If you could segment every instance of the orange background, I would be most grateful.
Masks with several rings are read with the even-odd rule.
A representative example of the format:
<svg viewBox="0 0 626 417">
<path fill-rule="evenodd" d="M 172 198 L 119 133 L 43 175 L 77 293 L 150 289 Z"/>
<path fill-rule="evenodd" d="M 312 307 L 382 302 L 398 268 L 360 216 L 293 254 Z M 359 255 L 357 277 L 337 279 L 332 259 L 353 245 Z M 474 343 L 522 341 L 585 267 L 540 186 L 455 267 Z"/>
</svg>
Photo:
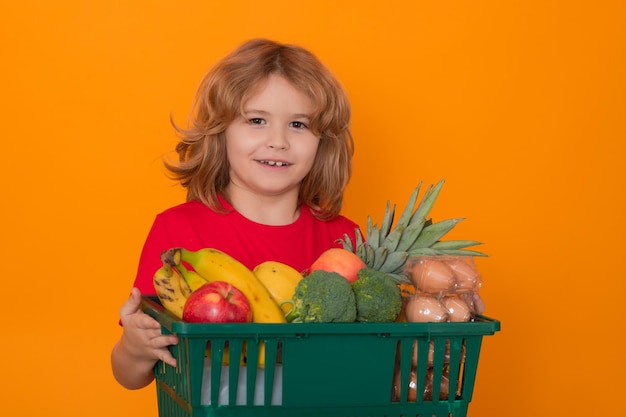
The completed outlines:
<svg viewBox="0 0 626 417">
<path fill-rule="evenodd" d="M 165 178 L 160 158 L 176 144 L 168 116 L 183 121 L 200 77 L 216 60 L 247 38 L 262 36 L 300 44 L 313 50 L 341 79 L 354 103 L 353 133 L 356 140 L 355 173 L 346 195 L 345 214 L 364 226 L 368 213 L 379 223 L 387 199 L 402 206 L 417 182 L 447 181 L 432 213 L 435 218 L 466 217 L 451 236 L 479 240 L 490 257 L 477 261 L 485 279 L 482 294 L 487 303 L 487 314 L 502 321 L 502 331 L 484 339 L 470 416 L 626 416 L 623 343 L 626 269 L 623 259 L 626 134 L 626 4 L 621 1 L 344 1 L 328 0 L 276 1 L 22 1 L 0 5 L 2 156 L 0 177 L 3 203 L 1 236 L 3 321 L 0 367 L 3 377 L 2 414 L 9 416 L 155 416 L 155 387 L 129 392 L 114 383 L 109 366 L 109 350 L 120 334 L 117 311 L 129 292 L 141 246 L 155 214 L 185 198 L 180 188 Z"/>
</svg>

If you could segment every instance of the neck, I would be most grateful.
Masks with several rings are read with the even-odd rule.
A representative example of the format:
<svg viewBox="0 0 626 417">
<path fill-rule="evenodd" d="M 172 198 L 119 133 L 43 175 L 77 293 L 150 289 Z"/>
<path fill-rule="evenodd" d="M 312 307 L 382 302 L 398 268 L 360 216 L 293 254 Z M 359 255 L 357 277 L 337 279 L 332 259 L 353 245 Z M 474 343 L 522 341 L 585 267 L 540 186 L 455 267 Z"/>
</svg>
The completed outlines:
<svg viewBox="0 0 626 417">
<path fill-rule="evenodd" d="M 235 210 L 248 219 L 257 223 L 277 226 L 290 224 L 296 221 L 299 216 L 300 211 L 297 192 L 277 195 L 259 195 L 240 189 L 234 190 L 230 186 L 226 197 Z"/>
</svg>

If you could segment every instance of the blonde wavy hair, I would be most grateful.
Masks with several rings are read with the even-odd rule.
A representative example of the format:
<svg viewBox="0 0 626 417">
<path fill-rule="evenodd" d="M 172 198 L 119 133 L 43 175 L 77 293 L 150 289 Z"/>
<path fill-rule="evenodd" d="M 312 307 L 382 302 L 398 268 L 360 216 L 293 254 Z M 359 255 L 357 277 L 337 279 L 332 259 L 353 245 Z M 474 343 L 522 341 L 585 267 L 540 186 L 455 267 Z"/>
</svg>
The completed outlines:
<svg viewBox="0 0 626 417">
<path fill-rule="evenodd" d="M 328 69 L 310 52 L 299 46 L 284 44 L 264 39 L 254 39 L 244 43 L 215 65 L 203 78 L 196 92 L 187 128 L 181 128 L 172 120 L 180 140 L 175 149 L 178 156 L 178 163 L 164 162 L 170 177 L 187 189 L 187 200 L 198 200 L 217 211 L 224 211 L 217 195 L 224 195 L 230 180 L 225 131 L 230 123 L 243 114 L 243 106 L 271 74 L 279 74 L 310 97 L 314 104 L 309 126 L 312 132 L 320 137 L 319 147 L 311 170 L 302 181 L 299 193 L 300 203 L 312 207 L 316 216 L 321 219 L 332 219 L 339 214 L 343 200 L 343 194 L 351 176 L 354 144 L 350 131 L 351 107 L 345 91 Z"/>
</svg>

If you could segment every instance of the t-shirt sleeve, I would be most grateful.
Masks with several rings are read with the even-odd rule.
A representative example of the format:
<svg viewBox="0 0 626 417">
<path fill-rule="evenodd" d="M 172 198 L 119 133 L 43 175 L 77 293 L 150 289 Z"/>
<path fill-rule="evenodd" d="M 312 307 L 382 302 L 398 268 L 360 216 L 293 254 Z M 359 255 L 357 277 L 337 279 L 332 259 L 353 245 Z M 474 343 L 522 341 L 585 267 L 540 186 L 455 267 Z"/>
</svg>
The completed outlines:
<svg viewBox="0 0 626 417">
<path fill-rule="evenodd" d="M 144 295 L 156 295 L 153 283 L 153 277 L 155 273 L 162 265 L 160 258 L 161 253 L 169 246 L 170 239 L 167 234 L 166 229 L 162 223 L 161 217 L 157 216 L 149 232 L 143 247 L 140 257 L 136 276 L 134 284 Z"/>
</svg>

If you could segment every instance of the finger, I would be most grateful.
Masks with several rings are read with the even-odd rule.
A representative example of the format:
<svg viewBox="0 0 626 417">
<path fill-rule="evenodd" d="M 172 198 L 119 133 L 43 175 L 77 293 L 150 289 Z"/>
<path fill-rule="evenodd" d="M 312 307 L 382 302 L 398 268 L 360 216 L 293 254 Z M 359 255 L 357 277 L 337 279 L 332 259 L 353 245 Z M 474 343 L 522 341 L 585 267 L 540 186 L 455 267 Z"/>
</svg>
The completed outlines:
<svg viewBox="0 0 626 417">
<path fill-rule="evenodd" d="M 142 313 L 140 318 L 137 322 L 137 326 L 143 329 L 148 329 L 161 330 L 161 324 L 155 319 L 147 314 Z"/>
<path fill-rule="evenodd" d="M 473 299 L 475 310 L 477 314 L 482 314 L 485 310 L 485 304 L 482 298 L 478 293 L 474 293 L 473 295 Z"/>
<path fill-rule="evenodd" d="M 176 360 L 167 349 L 160 351 L 159 350 L 160 354 L 158 355 L 160 360 L 169 365 L 173 367 L 177 367 L 177 362 Z"/>
<path fill-rule="evenodd" d="M 165 348 L 169 346 L 178 344 L 178 339 L 175 335 L 172 334 L 168 335 L 160 335 L 153 337 L 150 341 L 151 346 L 155 348 L 160 349 Z"/>
<path fill-rule="evenodd" d="M 138 288 L 133 287 L 129 297 L 123 305 L 120 310 L 120 317 L 122 318 L 126 316 L 134 313 L 138 311 L 141 303 L 141 294 Z"/>
<path fill-rule="evenodd" d="M 154 347 L 156 347 L 156 355 L 158 359 L 174 367 L 176 367 L 177 362 L 167 347 L 178 343 L 178 338 L 174 335 L 169 335 L 156 338 L 151 340 Z"/>
</svg>

